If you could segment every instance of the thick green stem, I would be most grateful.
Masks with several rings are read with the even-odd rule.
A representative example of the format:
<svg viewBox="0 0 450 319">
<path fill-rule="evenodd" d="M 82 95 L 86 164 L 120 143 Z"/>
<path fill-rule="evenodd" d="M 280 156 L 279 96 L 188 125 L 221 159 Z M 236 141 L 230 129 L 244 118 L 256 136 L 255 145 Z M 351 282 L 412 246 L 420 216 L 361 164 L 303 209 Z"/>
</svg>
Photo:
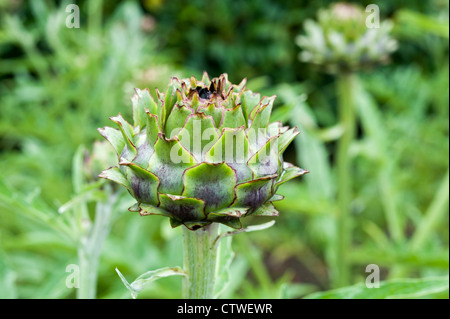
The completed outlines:
<svg viewBox="0 0 450 319">
<path fill-rule="evenodd" d="M 77 299 L 95 299 L 96 297 L 97 274 L 98 268 L 98 260 L 97 256 L 92 255 L 87 248 L 88 247 L 78 248 L 78 257 L 80 270 L 80 274 L 79 287 L 77 290 Z"/>
<path fill-rule="evenodd" d="M 184 269 L 187 275 L 183 280 L 183 298 L 190 299 L 209 299 L 213 298 L 215 279 L 215 272 L 217 260 L 217 245 L 213 245 L 218 235 L 218 223 L 213 223 L 196 231 L 192 231 L 183 226 L 184 263 Z"/>
<path fill-rule="evenodd" d="M 352 73 L 344 73 L 339 77 L 337 85 L 338 95 L 339 120 L 343 133 L 339 141 L 337 153 L 337 168 L 338 190 L 338 208 L 336 240 L 336 267 L 334 281 L 334 286 L 336 287 L 348 285 L 350 276 L 349 271 L 348 256 L 347 255 L 350 248 L 351 237 L 350 235 L 349 220 L 350 206 L 352 198 L 352 171 L 349 150 L 355 135 L 355 119 L 354 92 L 356 75 Z"/>
</svg>

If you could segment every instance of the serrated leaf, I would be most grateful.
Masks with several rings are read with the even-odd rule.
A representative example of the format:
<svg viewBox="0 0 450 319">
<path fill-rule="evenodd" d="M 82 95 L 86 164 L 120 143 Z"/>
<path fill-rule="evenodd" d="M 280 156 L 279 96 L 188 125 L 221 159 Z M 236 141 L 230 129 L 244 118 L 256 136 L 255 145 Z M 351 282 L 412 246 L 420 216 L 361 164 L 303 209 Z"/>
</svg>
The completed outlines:
<svg viewBox="0 0 450 319">
<path fill-rule="evenodd" d="M 207 116 L 202 113 L 190 114 L 187 118 L 183 128 L 179 131 L 178 135 L 181 145 L 192 154 L 197 161 L 202 161 L 204 152 L 211 147 L 211 144 L 218 140 L 219 134 L 214 125 L 214 120 L 212 116 Z"/>
<path fill-rule="evenodd" d="M 158 134 L 161 133 L 161 130 L 159 122 L 158 116 L 150 113 L 146 113 L 147 117 L 146 128 L 146 138 L 149 144 L 153 146 L 156 142 L 158 137 Z"/>
<path fill-rule="evenodd" d="M 222 216 L 239 217 L 243 216 L 248 210 L 248 208 L 246 207 L 227 207 L 227 208 L 217 211 L 210 213 L 218 216 Z"/>
<path fill-rule="evenodd" d="M 249 157 L 249 143 L 243 127 L 240 128 L 224 128 L 221 135 L 217 140 L 205 154 L 204 160 L 212 163 L 218 163 L 225 162 L 236 171 L 238 182 L 248 181 L 252 179 L 252 173 L 246 164 Z"/>
<path fill-rule="evenodd" d="M 241 106 L 239 104 L 235 107 L 231 109 L 227 109 L 224 111 L 223 120 L 221 124 L 221 128 L 225 127 L 228 128 L 237 128 L 243 126 L 245 126 L 246 122 Z"/>
<path fill-rule="evenodd" d="M 160 134 L 156 143 L 155 144 L 155 151 L 149 161 L 149 170 L 157 176 L 161 182 L 159 192 L 169 194 L 180 195 L 183 187 L 181 181 L 183 173 L 186 169 L 193 166 L 195 162 L 195 160 L 191 154 L 184 148 L 178 140 L 166 140 L 162 134 Z"/>
<path fill-rule="evenodd" d="M 258 108 L 257 106 L 249 115 L 249 117 L 252 121 L 251 128 L 252 129 L 256 130 L 260 128 L 267 128 L 272 110 L 274 101 L 276 97 L 277 96 L 272 96 L 270 97 L 264 97 L 261 101 L 259 105 L 262 105 Z"/>
<path fill-rule="evenodd" d="M 245 90 L 247 91 L 244 91 L 241 98 L 242 100 L 243 115 L 248 123 L 249 115 L 253 110 L 259 103 L 261 99 L 261 97 L 259 93 L 254 93 L 250 90 Z"/>
<path fill-rule="evenodd" d="M 213 246 L 218 245 L 223 238 L 226 237 L 235 235 L 240 233 L 256 231 L 263 230 L 269 228 L 275 224 L 274 220 L 271 221 L 263 224 L 255 225 L 253 225 L 243 228 L 232 231 L 225 232 L 219 235 L 215 240 Z"/>
<path fill-rule="evenodd" d="M 176 104 L 173 108 L 165 124 L 165 133 L 166 137 L 171 138 L 178 135 L 179 131 L 184 127 L 186 120 L 189 115 L 193 113 L 193 110 L 189 108 L 184 105 L 180 105 Z"/>
<path fill-rule="evenodd" d="M 300 134 L 300 133 L 297 129 L 297 127 L 294 127 L 281 134 L 278 140 L 278 153 L 283 153 L 284 151 L 287 147 L 298 134 Z"/>
<path fill-rule="evenodd" d="M 308 173 L 309 171 L 306 170 L 295 166 L 289 163 L 285 162 L 284 165 L 284 169 L 283 173 L 279 179 L 276 183 L 276 187 L 277 187 L 290 180 L 294 178 Z"/>
<path fill-rule="evenodd" d="M 283 195 L 275 194 L 268 200 L 271 202 L 280 201 L 284 199 L 284 196 Z"/>
<path fill-rule="evenodd" d="M 267 202 L 255 212 L 250 214 L 253 216 L 273 217 L 277 217 L 279 214 L 278 210 L 277 210 L 271 202 Z"/>
<path fill-rule="evenodd" d="M 148 286 L 154 281 L 158 279 L 170 276 L 174 276 L 178 275 L 182 276 L 186 276 L 183 270 L 179 267 L 165 267 L 157 270 L 149 271 L 143 274 L 130 284 L 116 267 L 116 271 L 125 286 L 130 292 L 133 299 L 136 299 L 138 295 L 142 290 Z"/>
<path fill-rule="evenodd" d="M 158 188 L 160 184 L 159 178 L 154 174 L 133 163 L 123 160 L 118 164 L 123 165 L 128 167 L 127 178 L 133 191 L 135 198 L 140 202 L 150 204 L 156 206 L 159 204 L 158 195 Z"/>
<path fill-rule="evenodd" d="M 212 116 L 214 120 L 214 124 L 216 128 L 220 127 L 224 117 L 225 110 L 224 106 L 216 105 L 216 103 L 210 103 L 202 107 L 198 108 L 198 112 L 204 113 L 206 115 Z M 195 92 L 194 94 L 193 101 L 199 95 Z"/>
<path fill-rule="evenodd" d="M 170 82 L 166 91 L 162 111 L 162 115 L 161 120 L 165 129 L 165 124 L 167 119 L 173 108 L 177 100 L 177 96 L 176 91 L 179 88 L 181 88 L 181 84 L 178 79 L 173 77 Z"/>
<path fill-rule="evenodd" d="M 209 86 L 211 82 L 208 74 L 206 71 L 204 71 L 202 77 L 202 82 L 207 86 Z"/>
<path fill-rule="evenodd" d="M 116 152 L 119 157 L 125 145 L 125 140 L 120 130 L 115 129 L 110 127 L 106 127 L 102 128 L 97 129 L 101 135 L 112 145 Z"/>
<path fill-rule="evenodd" d="M 122 185 L 127 188 L 132 193 L 132 189 L 130 183 L 122 173 L 118 167 L 112 167 L 108 169 L 103 171 L 99 174 L 99 178 L 104 178 L 112 181 Z"/>
<path fill-rule="evenodd" d="M 123 138 L 125 142 L 125 146 L 120 155 L 122 157 L 126 158 L 127 160 L 131 160 L 136 156 L 137 152 L 136 148 L 133 142 L 133 127 L 124 119 L 120 113 L 115 117 L 111 117 L 110 119 L 117 124 L 123 136 Z"/>
<path fill-rule="evenodd" d="M 134 126 L 139 125 L 142 129 L 146 123 L 146 108 L 150 114 L 156 114 L 157 110 L 157 106 L 150 93 L 148 89 L 141 90 L 137 88 L 135 89 L 136 93 L 135 93 L 132 98 L 133 112 L 133 116 Z"/>
<path fill-rule="evenodd" d="M 141 203 L 140 205 L 139 203 L 139 213 L 141 216 L 152 215 L 160 215 L 164 216 L 171 217 L 170 213 L 161 208 L 151 205 Z"/>
</svg>

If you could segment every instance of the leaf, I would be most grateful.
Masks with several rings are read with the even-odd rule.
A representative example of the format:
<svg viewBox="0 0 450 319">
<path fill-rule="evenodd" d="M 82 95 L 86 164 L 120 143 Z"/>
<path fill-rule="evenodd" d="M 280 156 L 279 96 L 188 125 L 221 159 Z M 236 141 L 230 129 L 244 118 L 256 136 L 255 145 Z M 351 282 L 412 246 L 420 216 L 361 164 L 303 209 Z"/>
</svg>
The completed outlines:
<svg viewBox="0 0 450 319">
<path fill-rule="evenodd" d="M 0 293 L 0 298 L 5 299 L 12 299 L 17 298 L 17 289 L 16 282 L 17 276 L 15 272 L 11 270 L 8 264 L 6 259 L 6 255 L 0 245 L 0 288 L 1 286 Z"/>
<path fill-rule="evenodd" d="M 130 161 L 136 156 L 137 152 L 133 139 L 134 134 L 133 133 L 133 127 L 124 119 L 120 113 L 116 116 L 109 119 L 117 124 L 122 134 L 126 147 L 126 151 L 121 153 L 120 156 L 125 158 Z M 118 142 L 111 142 L 114 147 Z M 106 135 L 106 131 L 103 131 L 104 132 Z M 109 136 L 107 139 L 110 140 Z M 103 134 L 101 130 L 100 133 Z"/>
<path fill-rule="evenodd" d="M 72 167 L 72 178 L 73 188 L 75 193 L 80 193 L 82 189 L 84 183 L 83 178 L 83 158 L 86 151 L 86 148 L 82 145 L 80 145 L 77 149 L 75 154 L 73 158 Z"/>
<path fill-rule="evenodd" d="M 118 167 L 112 167 L 108 169 L 103 171 L 98 175 L 100 178 L 104 178 L 112 181 L 122 185 L 132 192 L 133 191 L 131 187 L 130 183 L 123 174 Z"/>
<path fill-rule="evenodd" d="M 174 218 L 182 222 L 187 221 L 199 221 L 205 219 L 204 209 L 205 207 L 205 201 L 195 198 L 187 198 L 182 196 L 178 196 L 167 194 L 160 194 L 160 207 L 171 213 L 171 218 Z"/>
<path fill-rule="evenodd" d="M 176 89 L 180 87 L 180 85 L 179 81 L 175 78 L 171 78 L 171 82 L 169 84 L 165 94 L 164 104 L 162 110 L 162 115 L 161 120 L 165 127 L 165 125 L 166 121 L 174 106 L 176 102 L 177 98 L 176 93 Z"/>
<path fill-rule="evenodd" d="M 183 190 L 182 195 L 188 197 L 197 198 L 205 201 L 206 203 L 205 209 L 207 213 L 215 211 L 229 206 L 233 201 L 235 197 L 235 193 L 234 188 L 236 184 L 236 176 L 235 172 L 230 166 L 225 163 L 214 164 L 206 163 L 202 163 L 186 170 L 183 175 Z"/>
<path fill-rule="evenodd" d="M 235 254 L 232 249 L 231 243 L 233 238 L 229 237 L 222 240 L 219 245 L 217 255 L 218 257 L 218 261 L 216 269 L 216 280 L 215 287 L 214 298 L 219 298 L 224 292 L 230 284 L 230 276 L 231 264 L 234 258 Z M 220 227 L 222 228 L 226 227 L 221 225 Z"/>
<path fill-rule="evenodd" d="M 405 24 L 405 26 L 409 28 L 413 28 L 418 31 L 422 33 L 427 33 L 436 35 L 445 38 L 449 39 L 449 26 L 448 19 L 443 21 L 426 15 L 421 13 L 406 9 L 401 9 L 396 13 L 396 17 L 401 24 Z"/>
<path fill-rule="evenodd" d="M 290 180 L 296 177 L 309 173 L 310 172 L 306 170 L 295 166 L 287 162 L 286 161 L 283 165 L 283 169 L 284 169 L 283 173 L 280 177 L 276 184 L 277 187 Z"/>
<path fill-rule="evenodd" d="M 281 85 L 277 87 L 277 91 L 285 104 L 294 104 L 293 113 L 289 121 L 293 126 L 297 126 L 302 132 L 301 137 L 294 140 L 299 163 L 308 170 L 312 172 L 312 176 L 305 176 L 304 180 L 308 186 L 308 190 L 311 197 L 323 199 L 329 199 L 333 198 L 335 191 L 330 165 L 327 159 L 327 152 L 325 143 L 316 135 L 319 125 L 315 115 L 310 106 L 305 102 L 306 96 L 301 88 L 297 88 L 286 85 Z"/>
<path fill-rule="evenodd" d="M 439 188 L 436 192 L 434 197 L 427 210 L 423 219 L 417 227 L 412 237 L 411 236 L 410 244 L 413 251 L 419 250 L 434 231 L 438 225 L 439 225 L 444 221 L 445 217 L 448 213 L 449 193 L 449 169 L 443 179 Z"/>
<path fill-rule="evenodd" d="M 66 203 L 59 207 L 58 212 L 62 214 L 63 213 L 67 211 L 90 201 L 94 201 L 105 200 L 105 193 L 98 189 L 88 189 L 82 192 L 81 192 L 73 197 L 67 202 Z M 101 185 L 100 183 L 96 185 Z"/>
<path fill-rule="evenodd" d="M 192 114 L 187 117 L 186 122 L 182 128 L 178 133 L 178 137 L 182 146 L 193 154 L 194 158 L 199 162 L 203 160 L 203 151 L 207 149 L 209 145 L 218 139 L 219 135 L 218 131 L 214 128 L 214 120 L 212 116 L 205 116 L 204 113 Z"/>
<path fill-rule="evenodd" d="M 298 127 L 294 127 L 281 134 L 278 140 L 278 153 L 282 154 L 287 147 L 298 134 L 300 134 L 300 133 L 297 128 Z"/>
<path fill-rule="evenodd" d="M 141 90 L 137 88 L 135 88 L 136 93 L 132 96 L 133 114 L 134 126 L 138 126 L 138 125 L 142 128 L 146 123 L 147 116 L 146 115 L 146 108 L 150 114 L 157 114 L 157 106 L 150 93 L 148 89 Z"/>
<path fill-rule="evenodd" d="M 283 195 L 275 194 L 269 199 L 269 202 L 281 201 L 282 200 L 285 198 Z"/>
<path fill-rule="evenodd" d="M 267 202 L 255 212 L 251 213 L 252 216 L 258 216 L 271 217 L 275 217 L 279 216 L 279 212 L 271 202 Z"/>
<path fill-rule="evenodd" d="M 119 157 L 121 153 L 125 146 L 125 140 L 120 130 L 109 127 L 105 127 L 103 128 L 99 128 L 98 131 L 113 147 Z"/>
<path fill-rule="evenodd" d="M 274 220 L 271 221 L 263 224 L 255 225 L 253 225 L 243 228 L 233 231 L 224 232 L 217 237 L 214 242 L 213 245 L 214 246 L 220 243 L 220 240 L 224 238 L 225 237 L 232 236 L 240 233 L 247 232 L 262 230 L 269 228 L 275 224 Z"/>
<path fill-rule="evenodd" d="M 127 179 L 129 182 L 134 194 L 134 197 L 140 202 L 157 206 L 159 203 L 158 194 L 157 190 L 160 184 L 160 180 L 157 176 L 143 168 L 133 163 L 127 161 L 124 159 L 118 164 L 129 167 L 127 174 Z"/>
<path fill-rule="evenodd" d="M 433 277 L 417 279 L 400 279 L 380 282 L 380 288 L 367 288 L 365 284 L 361 283 L 353 286 L 341 288 L 324 292 L 319 292 L 311 294 L 305 297 L 307 299 L 410 299 L 430 297 L 437 294 L 440 295 L 448 295 L 449 291 L 449 277 Z"/>
<path fill-rule="evenodd" d="M 145 287 L 149 285 L 154 281 L 158 279 L 170 276 L 174 276 L 178 275 L 182 276 L 186 276 L 185 272 L 179 267 L 166 267 L 155 270 L 146 272 L 140 276 L 134 281 L 130 284 L 116 267 L 116 271 L 124 284 L 130 292 L 133 299 L 136 299 L 138 295 Z"/>
<path fill-rule="evenodd" d="M 283 299 L 292 299 L 299 298 L 307 294 L 309 294 L 316 290 L 317 290 L 315 285 L 309 284 L 287 283 L 283 283 L 280 287 L 280 298 Z"/>
<path fill-rule="evenodd" d="M 163 134 L 159 134 L 155 146 L 155 151 L 149 161 L 148 167 L 151 168 L 151 172 L 160 178 L 161 183 L 158 190 L 160 193 L 171 194 L 181 194 L 183 186 L 180 182 L 182 178 L 184 171 L 188 168 L 192 167 L 195 162 L 195 160 L 188 150 L 185 149 L 177 139 L 171 140 L 166 140 Z"/>
<path fill-rule="evenodd" d="M 243 183 L 236 185 L 235 189 L 236 197 L 233 203 L 233 206 L 244 207 L 248 207 L 255 208 L 259 207 L 266 201 L 270 198 L 273 192 L 273 187 L 274 180 L 279 176 L 275 174 L 256 179 Z"/>
</svg>

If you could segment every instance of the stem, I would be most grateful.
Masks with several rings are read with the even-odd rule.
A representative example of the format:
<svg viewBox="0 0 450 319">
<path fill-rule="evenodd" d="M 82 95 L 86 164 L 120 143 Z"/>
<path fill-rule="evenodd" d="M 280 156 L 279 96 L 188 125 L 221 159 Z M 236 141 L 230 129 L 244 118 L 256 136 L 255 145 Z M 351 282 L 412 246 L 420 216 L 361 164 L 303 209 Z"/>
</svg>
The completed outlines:
<svg viewBox="0 0 450 319">
<path fill-rule="evenodd" d="M 90 232 L 89 232 L 81 238 L 80 244 L 78 250 L 78 256 L 80 271 L 79 289 L 77 291 L 77 299 L 92 299 L 96 298 L 97 283 L 99 259 L 101 254 L 101 249 L 110 229 L 111 214 L 113 205 L 116 202 L 117 194 L 111 193 L 113 192 L 108 188 L 108 202 L 97 202 L 96 209 L 95 220 Z"/>
<path fill-rule="evenodd" d="M 213 298 L 215 279 L 215 271 L 217 259 L 217 245 L 213 244 L 218 235 L 218 223 L 213 223 L 196 231 L 192 231 L 183 226 L 184 263 L 184 269 L 187 275 L 183 280 L 183 298 L 190 299 L 209 299 Z"/>
<path fill-rule="evenodd" d="M 378 177 L 378 180 L 381 197 L 381 202 L 384 209 L 388 227 L 389 233 L 392 237 L 395 243 L 403 243 L 404 237 L 403 226 L 399 214 L 395 200 L 393 195 L 395 194 L 392 184 L 392 175 L 393 165 L 390 163 L 384 165 L 380 170 Z"/>
<path fill-rule="evenodd" d="M 411 249 L 415 252 L 422 248 L 433 231 L 448 211 L 449 193 L 449 172 L 448 170 L 442 181 L 440 187 L 435 196 L 432 202 L 427 210 L 425 215 L 411 239 Z"/>
<path fill-rule="evenodd" d="M 101 30 L 103 5 L 103 1 L 101 0 L 99 1 L 94 1 L 88 2 L 88 30 L 91 35 L 99 33 Z"/>
<path fill-rule="evenodd" d="M 95 299 L 96 295 L 97 274 L 98 266 L 98 258 L 90 253 L 88 247 L 82 244 L 78 250 L 78 256 L 80 271 L 79 289 L 77 291 L 77 299 Z"/>
<path fill-rule="evenodd" d="M 348 226 L 350 206 L 352 198 L 352 185 L 351 162 L 349 155 L 349 149 L 355 135 L 355 119 L 354 94 L 356 75 L 352 73 L 344 73 L 339 78 L 337 84 L 338 95 L 339 119 L 343 132 L 338 144 L 337 157 L 338 199 L 338 208 L 336 242 L 336 269 L 334 281 L 334 287 L 344 286 L 349 284 L 349 273 L 348 256 L 349 245 L 351 241 L 350 231 Z"/>
</svg>

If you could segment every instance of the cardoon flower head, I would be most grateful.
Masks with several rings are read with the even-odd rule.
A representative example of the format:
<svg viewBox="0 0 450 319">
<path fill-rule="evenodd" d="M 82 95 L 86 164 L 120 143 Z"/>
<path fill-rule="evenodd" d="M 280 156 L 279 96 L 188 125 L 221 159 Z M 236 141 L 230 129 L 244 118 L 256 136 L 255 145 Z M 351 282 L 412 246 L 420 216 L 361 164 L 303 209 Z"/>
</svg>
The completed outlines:
<svg viewBox="0 0 450 319">
<path fill-rule="evenodd" d="M 211 80 L 205 72 L 201 80 L 172 78 L 165 93 L 156 90 L 156 101 L 147 89 L 143 90 L 137 89 L 132 99 L 133 111 L 133 126 L 120 115 L 111 118 L 117 128 L 106 127 L 98 130 L 112 145 L 117 154 L 119 164 L 102 172 L 99 176 L 123 185 L 136 200 L 136 204 L 129 209 L 144 215 L 158 214 L 169 217 L 173 227 L 183 224 L 192 230 L 217 222 L 236 228 L 242 228 L 241 218 L 251 215 L 278 216 L 272 202 L 283 198 L 275 194 L 279 186 L 289 180 L 308 172 L 282 160 L 282 154 L 294 137 L 299 134 L 297 128 L 284 127 L 281 122 L 269 123 L 275 96 L 263 97 L 245 88 L 245 79 L 238 85 L 231 84 L 225 74 Z"/>
<path fill-rule="evenodd" d="M 301 61 L 315 64 L 320 66 L 330 73 L 354 71 L 363 68 L 388 62 L 390 54 L 395 51 L 397 47 L 397 43 L 390 35 L 393 25 L 391 21 L 387 20 L 381 21 L 378 27 L 367 21 L 368 16 L 363 8 L 354 4 L 336 3 L 325 9 L 319 10 L 316 21 L 308 20 L 304 23 L 305 34 L 297 37 L 296 42 L 303 50 L 299 56 Z"/>
</svg>

